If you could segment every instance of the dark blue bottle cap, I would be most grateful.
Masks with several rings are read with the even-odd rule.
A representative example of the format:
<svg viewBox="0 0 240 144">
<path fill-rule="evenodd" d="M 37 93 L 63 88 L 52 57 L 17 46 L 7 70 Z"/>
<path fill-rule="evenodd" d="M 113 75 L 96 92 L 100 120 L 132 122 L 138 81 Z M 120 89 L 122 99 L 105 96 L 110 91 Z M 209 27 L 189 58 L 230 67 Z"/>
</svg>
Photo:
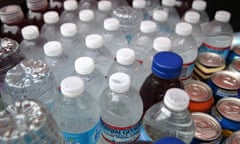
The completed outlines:
<svg viewBox="0 0 240 144">
<path fill-rule="evenodd" d="M 155 142 L 154 144 L 185 144 L 182 140 L 178 139 L 179 138 L 168 136 L 170 137 L 165 137 Z"/>
<path fill-rule="evenodd" d="M 152 73 L 159 77 L 169 79 L 178 78 L 180 76 L 182 69 L 183 61 L 181 57 L 181 56 L 174 52 L 169 51 L 165 51 L 163 52 L 159 52 L 155 54 L 153 59 L 152 66 Z"/>
</svg>

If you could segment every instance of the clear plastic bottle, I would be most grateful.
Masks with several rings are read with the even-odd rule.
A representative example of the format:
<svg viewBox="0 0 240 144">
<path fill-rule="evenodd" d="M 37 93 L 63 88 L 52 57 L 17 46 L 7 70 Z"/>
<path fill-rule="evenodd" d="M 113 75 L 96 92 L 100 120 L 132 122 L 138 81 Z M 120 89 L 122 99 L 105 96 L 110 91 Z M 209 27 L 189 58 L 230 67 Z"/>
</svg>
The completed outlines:
<svg viewBox="0 0 240 144">
<path fill-rule="evenodd" d="M 153 16 L 153 11 L 160 8 L 161 6 L 161 2 L 158 0 L 146 0 L 146 7 L 148 14 L 150 17 L 151 20 Z"/>
<path fill-rule="evenodd" d="M 193 69 L 195 64 L 195 61 L 198 55 L 198 48 L 195 40 L 193 36 L 192 35 L 192 25 L 188 23 L 184 22 L 179 22 L 176 26 L 175 31 L 170 37 L 170 38 L 172 42 L 172 47 L 171 51 L 175 52 L 176 53 L 182 57 L 183 61 L 183 65 L 181 74 L 180 79 L 183 80 L 187 80 L 192 78 Z"/>
<path fill-rule="evenodd" d="M 62 11 L 63 13 L 64 8 L 63 4 L 64 6 L 64 1 L 66 0 L 49 0 L 49 8 L 51 11 L 55 11 L 59 13 L 57 14 L 61 15 Z"/>
<path fill-rule="evenodd" d="M 135 51 L 129 48 L 122 48 L 118 50 L 116 54 L 116 59 L 112 64 L 109 69 L 107 74 L 107 78 L 108 78 L 114 73 L 119 72 L 123 72 L 127 74 L 131 77 L 132 83 L 131 83 L 134 88 L 138 91 L 140 90 L 141 86 L 147 75 L 146 76 L 146 71 L 144 67 L 136 61 L 135 55 Z"/>
<path fill-rule="evenodd" d="M 149 20 L 150 18 L 149 14 L 147 10 L 147 4 L 146 0 L 133 0 L 132 3 L 132 7 L 138 11 L 138 13 L 141 13 L 142 20 Z"/>
<path fill-rule="evenodd" d="M 142 124 L 143 104 L 141 98 L 136 90 L 131 87 L 131 81 L 129 76 L 125 73 L 118 72 L 111 75 L 109 79 L 109 86 L 103 92 L 99 102 L 101 110 L 102 133 L 101 142 L 102 144 L 119 143 L 123 143 L 128 144 L 132 143 L 138 139 L 140 132 Z"/>
<path fill-rule="evenodd" d="M 89 34 L 85 39 L 85 47 L 82 49 L 80 57 L 81 56 L 87 56 L 93 58 L 96 65 L 96 68 L 105 76 L 110 66 L 113 62 L 113 56 L 109 50 L 104 46 L 103 38 L 101 35 L 95 34 Z"/>
<path fill-rule="evenodd" d="M 61 85 L 61 93 L 58 98 L 54 105 L 52 112 L 55 119 L 62 132 L 65 139 L 65 143 L 69 143 L 80 144 L 80 143 L 87 144 L 96 144 L 99 139 L 101 130 L 100 126 L 100 114 L 101 112 L 99 106 L 93 96 L 85 91 L 85 86 L 83 81 L 80 77 L 74 76 L 69 76 L 62 80 Z"/>
<path fill-rule="evenodd" d="M 106 1 L 111 1 L 113 9 L 115 9 L 122 6 L 129 6 L 129 1 L 127 0 L 108 0 Z"/>
<path fill-rule="evenodd" d="M 207 2 L 203 0 L 193 0 L 192 3 L 191 10 L 198 12 L 200 14 L 200 18 L 199 22 L 201 26 L 202 27 L 210 21 L 209 15 L 208 14 L 206 10 L 207 4 Z"/>
<path fill-rule="evenodd" d="M 104 25 L 104 20 L 107 18 L 111 17 L 112 13 L 112 2 L 107 0 L 100 0 L 102 1 L 98 1 L 98 6 L 96 12 L 95 10 L 96 19 L 96 23 L 100 24 L 99 25 L 99 27 L 103 27 Z"/>
<path fill-rule="evenodd" d="M 104 76 L 99 70 L 95 68 L 94 60 L 90 57 L 83 56 L 76 59 L 74 64 L 75 68 L 74 76 L 75 75 L 81 77 L 84 82 L 86 91 L 95 97 L 98 102 L 103 91 L 107 86 L 107 82 Z"/>
<path fill-rule="evenodd" d="M 63 51 L 63 49 L 62 44 L 58 41 L 48 41 L 43 45 L 44 55 L 43 60 L 48 66 L 53 73 L 58 87 L 60 86 L 60 82 L 66 77 L 71 75 L 74 71 L 73 61 L 71 58 L 67 57 Z"/>
<path fill-rule="evenodd" d="M 144 112 L 155 103 L 162 101 L 166 91 L 170 88 L 182 88 L 183 90 L 183 85 L 182 81 L 178 80 L 181 73 L 183 61 L 181 57 L 177 54 L 173 52 L 169 51 L 170 52 L 159 52 L 154 55 L 152 65 L 152 72 L 145 80 L 140 90 L 140 94 L 144 103 Z"/>
<path fill-rule="evenodd" d="M 98 1 L 96 0 L 80 0 L 79 3 L 79 9 L 80 11 L 84 9 L 88 9 L 95 10 L 97 9 L 97 5 Z"/>
<path fill-rule="evenodd" d="M 78 4 L 77 0 L 67 0 L 66 2 L 65 0 L 63 4 L 64 8 L 64 9 L 60 16 L 60 24 L 67 23 L 74 23 L 76 24 L 78 20 Z"/>
<path fill-rule="evenodd" d="M 57 40 L 61 39 L 60 38 L 60 29 L 59 18 L 59 14 L 55 11 L 49 11 L 45 13 L 44 13 L 43 17 L 44 21 L 44 23 L 41 29 L 40 34 L 41 37 L 48 41 Z"/>
<path fill-rule="evenodd" d="M 204 36 L 203 45 L 200 47 L 198 52 L 200 53 L 205 52 L 211 52 L 216 53 L 223 57 L 225 60 L 231 48 L 232 43 L 234 34 L 231 24 L 229 22 L 231 17 L 231 13 L 225 10 L 219 10 L 215 12 L 215 14 L 214 19 L 207 24 L 202 28 Z"/>
<path fill-rule="evenodd" d="M 151 139 L 155 140 L 159 140 L 157 139 L 163 138 L 167 136 L 171 136 L 179 138 L 187 144 L 190 144 L 193 138 L 195 133 L 195 129 L 193 120 L 190 111 L 188 110 L 189 100 L 189 96 L 183 89 L 175 88 L 170 88 L 165 93 L 163 101 L 157 103 L 152 106 L 148 109 L 144 115 L 143 120 L 143 125 L 144 129 Z"/>
<path fill-rule="evenodd" d="M 136 58 L 142 65 L 143 61 L 143 58 L 146 53 L 153 47 L 153 41 L 154 39 L 157 35 L 157 26 L 155 22 L 151 20 L 144 20 L 146 21 L 142 21 L 139 28 L 139 32 L 133 37 L 130 43 L 130 47 L 134 49 L 136 53 Z"/>
<path fill-rule="evenodd" d="M 120 24 L 118 19 L 114 18 L 110 17 L 112 18 L 106 18 L 104 21 L 104 32 L 102 34 L 104 40 L 104 44 L 107 49 L 111 52 L 113 56 L 115 56 L 118 49 L 119 50 L 121 48 L 128 47 L 128 43 L 126 39 L 125 38 L 124 34 L 120 30 Z"/>
<path fill-rule="evenodd" d="M 21 52 L 25 55 L 25 58 L 32 59 L 42 59 L 42 58 L 44 55 L 43 48 L 42 50 L 43 44 L 47 41 L 41 37 L 40 36 L 39 30 L 37 26 L 35 25 L 26 25 L 21 31 L 23 38 L 22 42 L 20 44 L 20 48 Z"/>
</svg>

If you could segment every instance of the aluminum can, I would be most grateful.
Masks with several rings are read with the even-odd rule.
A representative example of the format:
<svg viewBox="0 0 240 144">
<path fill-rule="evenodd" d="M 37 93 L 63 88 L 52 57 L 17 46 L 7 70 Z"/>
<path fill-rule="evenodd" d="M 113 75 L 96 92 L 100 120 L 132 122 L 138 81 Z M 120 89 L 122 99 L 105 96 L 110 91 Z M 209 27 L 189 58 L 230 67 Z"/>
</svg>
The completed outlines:
<svg viewBox="0 0 240 144">
<path fill-rule="evenodd" d="M 224 140 L 223 144 L 239 144 L 240 140 L 240 130 L 235 132 Z"/>
<path fill-rule="evenodd" d="M 231 64 L 233 60 L 238 59 L 240 59 L 240 45 L 235 45 L 231 50 L 228 55 L 227 58 L 227 64 Z"/>
<path fill-rule="evenodd" d="M 240 59 L 234 59 L 230 65 L 228 66 L 228 70 L 235 72 L 235 74 L 237 74 L 240 78 Z"/>
</svg>

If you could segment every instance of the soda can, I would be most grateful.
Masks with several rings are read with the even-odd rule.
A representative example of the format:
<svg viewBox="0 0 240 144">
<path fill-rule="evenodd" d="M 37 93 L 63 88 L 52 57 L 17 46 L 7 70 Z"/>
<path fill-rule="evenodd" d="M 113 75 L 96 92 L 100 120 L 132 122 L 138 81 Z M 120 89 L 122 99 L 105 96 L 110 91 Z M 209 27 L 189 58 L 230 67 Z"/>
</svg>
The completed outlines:
<svg viewBox="0 0 240 144">
<path fill-rule="evenodd" d="M 218 101 L 215 106 L 213 106 L 211 110 L 211 114 L 220 124 L 223 130 L 223 132 L 227 132 L 228 134 L 225 133 L 224 136 L 227 136 L 233 132 L 239 130 L 240 128 L 240 99 L 238 98 L 229 97 L 225 97 Z"/>
<path fill-rule="evenodd" d="M 185 91 L 189 94 L 190 98 L 189 109 L 191 112 L 206 112 L 206 113 L 210 112 L 211 108 L 214 103 L 214 97 L 213 97 L 211 88 L 205 83 L 201 81 L 195 80 L 190 80 L 184 83 L 184 87 Z"/>
<path fill-rule="evenodd" d="M 26 100 L 18 101 L 11 105 L 7 105 L 6 109 L 0 112 L 0 143 L 3 144 L 64 144 L 64 139 L 59 128 L 53 118 L 50 112 L 44 104 L 39 101 L 27 99 Z"/>
<path fill-rule="evenodd" d="M 230 65 L 228 66 L 228 70 L 235 72 L 235 74 L 237 74 L 240 78 L 240 59 L 234 59 Z"/>
<path fill-rule="evenodd" d="M 232 97 L 239 98 L 240 96 L 240 78 L 233 72 L 228 70 L 224 70 L 219 72 L 214 73 L 214 74 L 207 82 L 208 84 L 211 88 L 213 92 L 215 103 L 220 99 L 226 97 Z"/>
<path fill-rule="evenodd" d="M 221 143 L 223 138 L 222 133 L 222 129 L 218 121 L 213 117 L 209 114 L 201 112 L 194 112 L 193 111 L 192 116 L 194 122 L 195 128 L 195 135 L 191 143 L 192 144 L 198 144 L 202 143 L 207 144 L 219 144 Z"/>
<path fill-rule="evenodd" d="M 233 60 L 238 59 L 240 59 L 240 45 L 235 45 L 231 50 L 228 55 L 227 60 L 227 65 L 231 64 Z"/>
<path fill-rule="evenodd" d="M 224 140 L 223 144 L 239 144 L 240 140 L 240 130 L 235 132 Z"/>
</svg>

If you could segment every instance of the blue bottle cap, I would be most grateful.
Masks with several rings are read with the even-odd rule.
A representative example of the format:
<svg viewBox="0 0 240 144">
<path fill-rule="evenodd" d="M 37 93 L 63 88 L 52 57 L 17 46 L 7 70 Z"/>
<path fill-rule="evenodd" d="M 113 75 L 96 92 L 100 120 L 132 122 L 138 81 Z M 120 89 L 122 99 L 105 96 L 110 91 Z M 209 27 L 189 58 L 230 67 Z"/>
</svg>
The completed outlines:
<svg viewBox="0 0 240 144">
<path fill-rule="evenodd" d="M 154 144 L 185 144 L 182 140 L 178 139 L 179 138 L 168 136 L 170 137 L 165 137 L 155 142 Z"/>
<path fill-rule="evenodd" d="M 159 77 L 169 79 L 178 78 L 180 76 L 182 69 L 183 61 L 181 57 L 177 53 L 169 51 L 165 51 L 163 52 L 159 52 L 155 54 L 153 59 L 152 66 L 152 73 Z"/>
</svg>

